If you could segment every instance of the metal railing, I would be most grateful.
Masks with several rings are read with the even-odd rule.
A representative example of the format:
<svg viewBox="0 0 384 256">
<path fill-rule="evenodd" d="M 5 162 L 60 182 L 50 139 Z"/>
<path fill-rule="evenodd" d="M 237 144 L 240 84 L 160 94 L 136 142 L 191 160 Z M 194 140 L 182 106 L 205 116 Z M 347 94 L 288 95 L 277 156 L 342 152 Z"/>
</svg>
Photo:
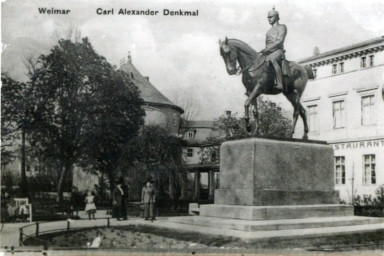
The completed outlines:
<svg viewBox="0 0 384 256">
<path fill-rule="evenodd" d="M 24 242 L 28 239 L 32 239 L 38 242 L 45 247 L 49 246 L 48 245 L 48 241 L 38 238 L 38 236 L 45 235 L 51 233 L 69 232 L 79 230 L 91 228 L 104 227 L 110 227 L 111 223 L 110 221 L 110 217 L 105 218 L 97 218 L 94 220 L 81 220 L 81 221 L 69 219 L 65 222 L 61 221 L 47 222 L 36 222 L 19 228 L 19 246 L 24 246 Z M 95 220 L 106 220 L 106 222 L 95 222 Z M 57 228 L 58 224 L 64 226 L 61 228 Z"/>
</svg>

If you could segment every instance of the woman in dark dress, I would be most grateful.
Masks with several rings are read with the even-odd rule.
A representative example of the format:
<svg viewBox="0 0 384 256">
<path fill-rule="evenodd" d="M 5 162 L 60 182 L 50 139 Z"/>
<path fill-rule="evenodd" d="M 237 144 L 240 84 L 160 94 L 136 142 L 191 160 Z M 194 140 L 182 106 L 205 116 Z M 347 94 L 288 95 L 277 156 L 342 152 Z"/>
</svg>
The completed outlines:
<svg viewBox="0 0 384 256">
<path fill-rule="evenodd" d="M 123 177 L 121 177 L 116 181 L 116 185 L 115 188 L 113 192 L 113 204 L 115 209 L 115 213 L 117 220 L 122 220 L 120 219 L 126 220 L 128 219 L 127 215 L 128 197 L 128 187 L 125 183 Z"/>
</svg>

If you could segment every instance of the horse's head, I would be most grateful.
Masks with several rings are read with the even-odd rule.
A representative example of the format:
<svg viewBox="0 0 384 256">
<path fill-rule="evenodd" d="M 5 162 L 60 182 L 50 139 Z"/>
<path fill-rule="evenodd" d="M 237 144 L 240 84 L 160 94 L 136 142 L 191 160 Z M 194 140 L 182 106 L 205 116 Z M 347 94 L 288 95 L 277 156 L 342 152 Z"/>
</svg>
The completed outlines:
<svg viewBox="0 0 384 256">
<path fill-rule="evenodd" d="M 228 43 L 228 39 L 226 36 L 225 41 L 223 41 L 219 40 L 220 49 L 220 53 L 224 60 L 228 74 L 231 75 L 237 74 L 236 73 L 238 69 L 237 66 L 237 60 L 238 56 L 237 49 L 233 46 Z"/>
</svg>

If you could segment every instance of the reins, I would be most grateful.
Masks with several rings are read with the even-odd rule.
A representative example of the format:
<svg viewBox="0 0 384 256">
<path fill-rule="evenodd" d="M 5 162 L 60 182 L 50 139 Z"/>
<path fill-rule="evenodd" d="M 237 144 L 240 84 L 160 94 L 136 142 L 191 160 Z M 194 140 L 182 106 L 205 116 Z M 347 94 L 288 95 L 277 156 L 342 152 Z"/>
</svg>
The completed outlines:
<svg viewBox="0 0 384 256">
<path fill-rule="evenodd" d="M 252 60 L 251 63 L 247 65 L 247 66 L 236 73 L 237 75 L 241 75 L 242 73 L 248 69 L 253 65 L 255 64 Z M 248 71 L 250 72 L 254 71 L 260 68 L 265 62 L 265 56 L 263 56 L 264 58 L 264 60 L 257 65 L 254 69 Z"/>
</svg>

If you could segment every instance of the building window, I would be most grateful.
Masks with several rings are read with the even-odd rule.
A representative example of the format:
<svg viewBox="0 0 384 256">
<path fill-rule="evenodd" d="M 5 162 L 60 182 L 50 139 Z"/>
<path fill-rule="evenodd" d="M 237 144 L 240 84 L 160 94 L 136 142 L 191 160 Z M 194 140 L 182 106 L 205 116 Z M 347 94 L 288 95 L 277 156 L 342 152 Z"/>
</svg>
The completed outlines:
<svg viewBox="0 0 384 256">
<path fill-rule="evenodd" d="M 363 160 L 364 164 L 363 169 L 363 184 L 365 185 L 376 184 L 376 180 L 375 161 L 375 155 L 373 154 L 371 155 L 363 155 Z"/>
<path fill-rule="evenodd" d="M 343 100 L 339 100 L 341 101 L 337 101 L 333 102 L 333 125 L 334 129 L 340 128 L 344 128 L 345 126 L 345 115 L 346 117 L 345 108 L 345 101 Z"/>
<path fill-rule="evenodd" d="M 193 148 L 188 148 L 187 151 L 187 157 L 193 157 Z"/>
<path fill-rule="evenodd" d="M 216 157 L 216 153 L 214 150 L 211 154 L 211 162 L 216 162 L 217 158 Z"/>
<path fill-rule="evenodd" d="M 362 113 L 361 120 L 361 124 L 364 125 L 370 125 L 375 124 L 375 99 L 374 95 L 370 95 L 368 96 L 364 96 L 362 97 L 361 106 L 361 115 Z"/>
<path fill-rule="evenodd" d="M 188 138 L 192 139 L 193 137 L 194 139 L 194 132 L 193 131 L 189 131 L 188 134 Z"/>
<path fill-rule="evenodd" d="M 361 68 L 365 68 L 367 66 L 366 61 L 366 57 L 361 57 Z"/>
<path fill-rule="evenodd" d="M 345 184 L 345 157 L 343 156 L 338 156 L 340 157 L 335 157 L 335 184 L 339 185 L 344 184 Z"/>
<path fill-rule="evenodd" d="M 369 58 L 369 64 L 371 67 L 374 66 L 374 55 L 370 55 Z"/>
<path fill-rule="evenodd" d="M 315 79 L 317 78 L 317 69 L 313 69 L 314 80 Z"/>
<path fill-rule="evenodd" d="M 340 62 L 342 63 L 339 63 L 340 71 L 340 73 L 344 73 L 344 62 Z"/>
<path fill-rule="evenodd" d="M 173 123 L 174 127 L 177 127 L 178 121 L 178 117 L 176 113 L 174 113 L 173 116 Z"/>
<path fill-rule="evenodd" d="M 337 66 L 338 65 L 334 64 L 332 66 L 332 74 L 337 74 Z"/>
<path fill-rule="evenodd" d="M 310 132 L 317 132 L 319 131 L 318 116 L 317 105 L 310 105 L 312 106 L 308 106 L 308 112 L 309 126 Z"/>
</svg>

